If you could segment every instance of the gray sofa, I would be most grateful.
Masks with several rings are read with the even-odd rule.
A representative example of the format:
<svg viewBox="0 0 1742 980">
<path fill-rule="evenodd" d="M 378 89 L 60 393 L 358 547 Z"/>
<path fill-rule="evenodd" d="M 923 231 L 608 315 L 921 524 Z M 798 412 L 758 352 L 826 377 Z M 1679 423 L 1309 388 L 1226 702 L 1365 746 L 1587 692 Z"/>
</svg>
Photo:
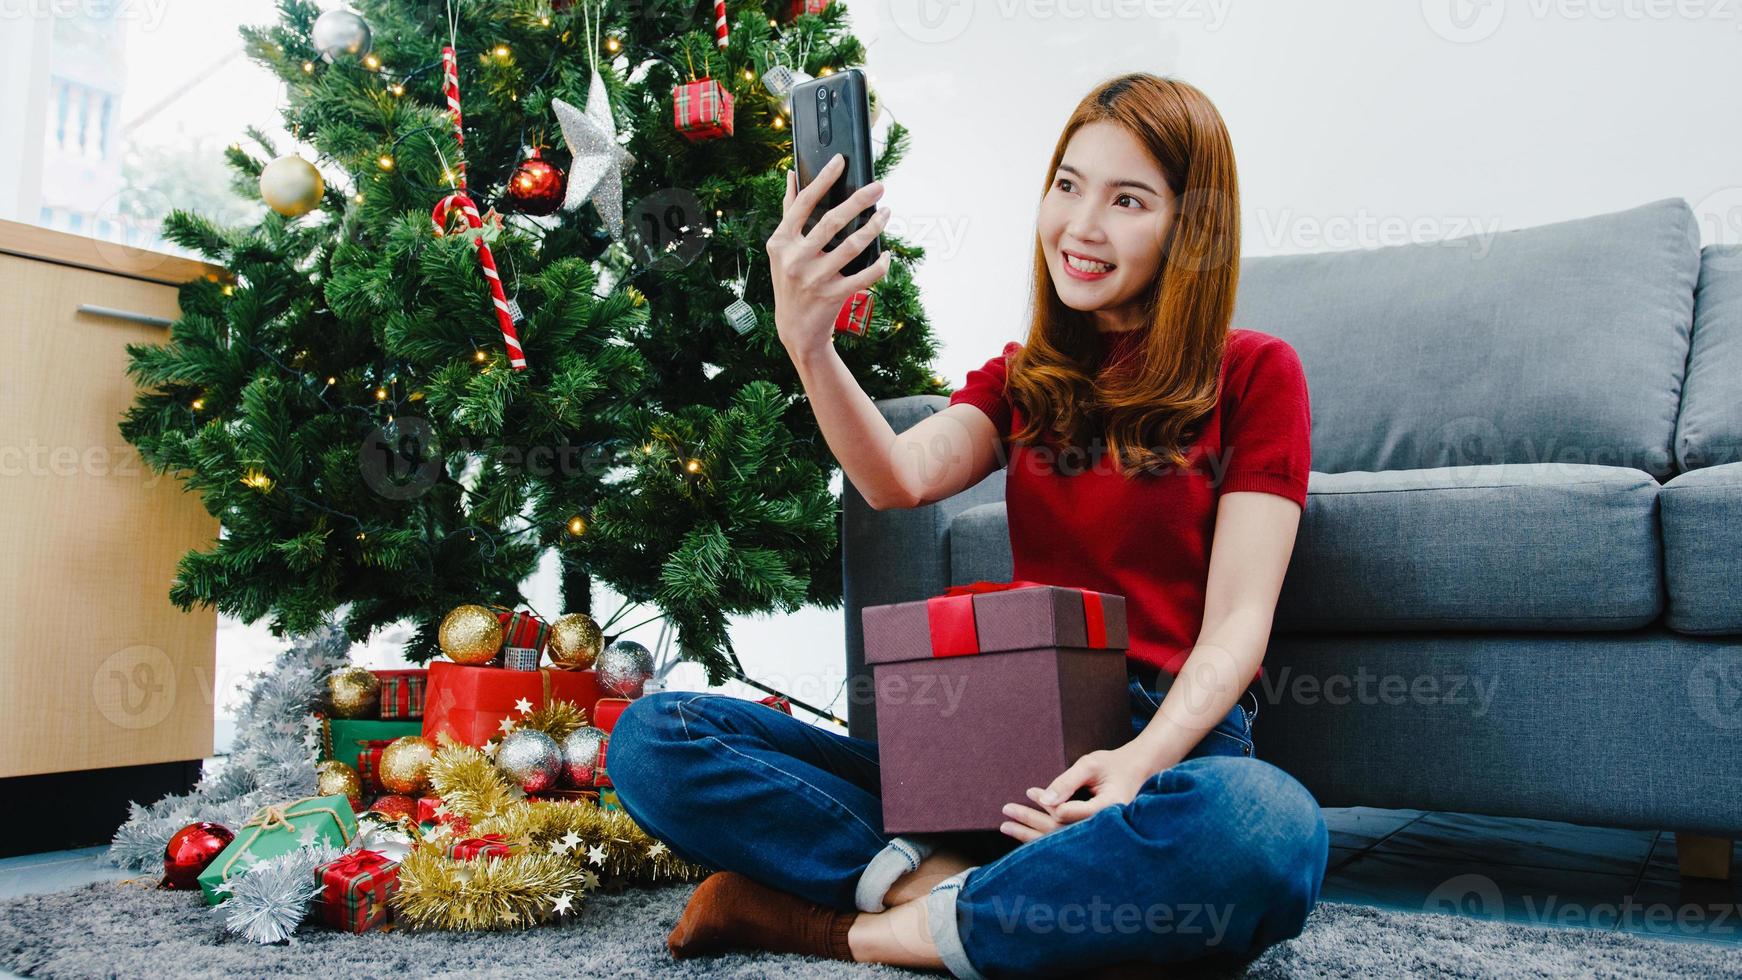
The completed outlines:
<svg viewBox="0 0 1742 980">
<path fill-rule="evenodd" d="M 1682 831 L 1682 838 L 1742 836 L 1742 246 L 1701 246 L 1692 210 L 1678 198 L 1615 213 L 1477 238 L 1349 252 L 1245 259 L 1234 323 L 1289 340 L 1304 363 L 1312 407 L 1313 470 L 1306 507 L 1277 611 L 1254 730 L 1258 755 L 1295 775 L 1323 805 L 1418 808 Z M 964 492 L 922 509 L 873 511 L 848 482 L 843 516 L 850 734 L 877 737 L 859 614 L 864 606 L 934 596 L 951 584 L 1012 578 L 1002 471 Z M 914 396 L 878 402 L 897 432 L 947 404 L 943 396 Z"/>
</svg>

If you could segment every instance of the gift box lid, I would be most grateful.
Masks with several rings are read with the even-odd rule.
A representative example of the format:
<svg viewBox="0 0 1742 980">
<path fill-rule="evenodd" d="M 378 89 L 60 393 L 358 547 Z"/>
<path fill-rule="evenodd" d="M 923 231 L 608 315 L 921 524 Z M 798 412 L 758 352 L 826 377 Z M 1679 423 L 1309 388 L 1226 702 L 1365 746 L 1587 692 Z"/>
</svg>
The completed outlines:
<svg viewBox="0 0 1742 980">
<path fill-rule="evenodd" d="M 865 663 L 875 664 L 1048 647 L 1100 649 L 1122 653 L 1128 646 L 1125 596 L 1041 583 L 1021 582 L 982 582 L 952 587 L 943 596 L 862 608 Z"/>
</svg>

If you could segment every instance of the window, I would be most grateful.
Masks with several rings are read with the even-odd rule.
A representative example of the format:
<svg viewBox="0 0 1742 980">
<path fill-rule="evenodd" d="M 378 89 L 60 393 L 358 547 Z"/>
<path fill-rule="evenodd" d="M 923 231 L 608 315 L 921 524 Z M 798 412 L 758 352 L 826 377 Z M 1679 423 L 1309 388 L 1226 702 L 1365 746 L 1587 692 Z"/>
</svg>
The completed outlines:
<svg viewBox="0 0 1742 980">
<path fill-rule="evenodd" d="M 165 251 L 178 251 L 159 237 L 163 218 L 174 208 L 188 208 L 229 224 L 251 220 L 260 205 L 234 195 L 223 153 L 250 125 L 260 127 L 285 148 L 294 144 L 279 128 L 283 91 L 275 78 L 244 56 L 239 26 L 277 22 L 273 0 L 180 0 L 173 4 L 136 4 L 90 0 L 75 4 L 32 4 L 0 32 L 0 58 L 15 66 L 24 83 L 0 91 L 0 143 L 21 158 L 0 164 L 0 217 Z"/>
</svg>

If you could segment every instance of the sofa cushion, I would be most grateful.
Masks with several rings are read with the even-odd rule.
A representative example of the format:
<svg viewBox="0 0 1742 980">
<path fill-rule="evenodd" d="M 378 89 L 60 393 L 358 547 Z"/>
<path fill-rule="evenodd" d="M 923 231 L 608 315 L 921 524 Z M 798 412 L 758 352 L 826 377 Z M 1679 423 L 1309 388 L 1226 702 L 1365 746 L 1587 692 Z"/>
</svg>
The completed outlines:
<svg viewBox="0 0 1742 980">
<path fill-rule="evenodd" d="M 1628 466 L 1665 479 L 1674 473 L 1673 442 L 1688 351 L 1700 257 L 1698 225 L 1684 200 L 1668 199 L 1616 213 L 1484 236 L 1366 250 L 1251 258 L 1242 263 L 1234 325 L 1273 333 L 1296 347 L 1308 377 L 1313 407 L 1313 469 L 1324 472 L 1403 470 L 1472 464 L 1557 462 Z"/>
<path fill-rule="evenodd" d="M 1694 324 L 1687 374 L 1675 436 L 1676 459 L 1682 471 L 1742 461 L 1742 245 L 1711 245 L 1702 250 L 1700 276 L 1695 298 Z"/>
<path fill-rule="evenodd" d="M 1307 503 L 1278 606 L 1274 628 L 1301 632 L 1413 630 L 1617 630 L 1650 624 L 1662 612 L 1661 542 L 1655 504 L 1660 485 L 1643 470 L 1585 464 L 1502 464 L 1490 466 L 1311 475 Z M 964 509 L 949 526 L 951 583 L 1011 579 L 1012 567 L 1004 502 Z"/>
<path fill-rule="evenodd" d="M 967 584 L 978 581 L 1009 581 L 1014 578 L 1012 549 L 1010 543 L 1005 503 L 1001 500 L 978 505 L 962 512 L 951 522 L 949 537 L 950 571 L 950 584 Z"/>
<path fill-rule="evenodd" d="M 1420 629 L 1610 630 L 1650 624 L 1662 611 L 1661 541 L 1655 508 L 1659 485 L 1647 472 L 1623 467 L 1551 463 L 1312 474 L 1307 507 L 1279 601 L 1275 627 L 1302 631 Z"/>
<path fill-rule="evenodd" d="M 1663 485 L 1659 493 L 1668 601 L 1664 623 L 1678 632 L 1700 634 L 1742 634 L 1742 524 L 1742 462 L 1688 471 Z"/>
</svg>

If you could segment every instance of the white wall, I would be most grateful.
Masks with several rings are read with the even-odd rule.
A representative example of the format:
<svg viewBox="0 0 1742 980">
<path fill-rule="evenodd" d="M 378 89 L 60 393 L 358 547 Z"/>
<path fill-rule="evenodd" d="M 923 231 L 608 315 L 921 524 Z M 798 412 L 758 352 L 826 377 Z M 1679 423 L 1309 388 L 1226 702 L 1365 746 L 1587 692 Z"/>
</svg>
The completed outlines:
<svg viewBox="0 0 1742 980">
<path fill-rule="evenodd" d="M 1362 247 L 1494 232 L 1622 209 L 1666 197 L 1684 197 L 1700 215 L 1705 242 L 1742 240 L 1742 4 L 1730 0 L 1346 0 L 894 0 L 849 6 L 869 50 L 868 69 L 888 108 L 915 133 L 911 155 L 888 179 L 892 232 L 915 236 L 931 253 L 916 274 L 942 345 L 939 368 L 952 385 L 1023 330 L 1035 211 L 1053 144 L 1072 107 L 1098 80 L 1130 69 L 1177 75 L 1204 90 L 1221 110 L 1233 137 L 1241 179 L 1244 251 L 1254 255 Z"/>
</svg>

